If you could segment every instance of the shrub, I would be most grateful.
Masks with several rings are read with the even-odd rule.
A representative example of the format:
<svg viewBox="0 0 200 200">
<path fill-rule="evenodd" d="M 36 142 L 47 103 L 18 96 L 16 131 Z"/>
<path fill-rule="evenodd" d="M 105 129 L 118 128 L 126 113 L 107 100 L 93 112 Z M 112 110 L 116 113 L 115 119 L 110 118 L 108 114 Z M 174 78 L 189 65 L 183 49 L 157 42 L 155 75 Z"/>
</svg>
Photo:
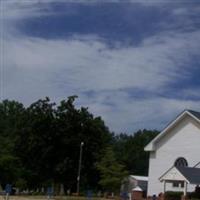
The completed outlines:
<svg viewBox="0 0 200 200">
<path fill-rule="evenodd" d="M 189 200 L 190 199 L 200 199 L 200 193 L 195 192 L 192 192 L 188 193 Z"/>
<path fill-rule="evenodd" d="M 167 191 L 165 194 L 165 199 L 168 200 L 181 200 L 181 196 L 183 195 L 183 192 L 177 192 L 171 191 Z"/>
</svg>

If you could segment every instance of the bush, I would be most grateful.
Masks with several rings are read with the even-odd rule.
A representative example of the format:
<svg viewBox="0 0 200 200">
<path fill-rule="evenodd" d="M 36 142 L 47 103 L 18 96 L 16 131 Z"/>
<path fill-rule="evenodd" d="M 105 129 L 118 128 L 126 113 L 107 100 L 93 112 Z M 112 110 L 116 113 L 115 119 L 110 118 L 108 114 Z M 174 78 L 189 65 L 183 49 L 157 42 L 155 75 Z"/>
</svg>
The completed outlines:
<svg viewBox="0 0 200 200">
<path fill-rule="evenodd" d="M 177 192 L 171 191 L 167 191 L 165 194 L 165 199 L 168 200 L 181 200 L 181 196 L 183 195 L 183 192 Z"/>
<path fill-rule="evenodd" d="M 43 192 L 39 192 L 35 191 L 31 193 L 31 195 L 36 196 L 40 196 L 47 195 Z"/>
<path fill-rule="evenodd" d="M 196 192 L 192 192 L 188 193 L 189 200 L 190 199 L 200 199 L 200 194 Z"/>
<path fill-rule="evenodd" d="M 21 190 L 23 190 L 27 188 L 27 181 L 21 178 L 17 180 L 15 184 L 15 186 Z"/>
</svg>

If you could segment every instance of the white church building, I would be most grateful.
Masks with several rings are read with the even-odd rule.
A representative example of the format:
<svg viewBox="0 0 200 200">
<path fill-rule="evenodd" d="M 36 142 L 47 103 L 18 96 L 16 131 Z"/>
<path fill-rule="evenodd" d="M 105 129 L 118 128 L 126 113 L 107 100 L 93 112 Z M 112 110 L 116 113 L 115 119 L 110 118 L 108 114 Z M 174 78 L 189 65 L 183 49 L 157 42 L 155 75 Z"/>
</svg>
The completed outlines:
<svg viewBox="0 0 200 200">
<path fill-rule="evenodd" d="M 162 192 L 169 191 L 183 191 L 185 195 L 189 191 L 193 191 L 196 185 L 200 185 L 200 112 L 193 111 L 189 110 L 185 110 L 173 121 L 167 125 L 167 127 L 145 147 L 145 151 L 150 151 L 149 166 L 148 189 L 147 193 L 151 196 L 155 194 L 157 195 Z"/>
</svg>

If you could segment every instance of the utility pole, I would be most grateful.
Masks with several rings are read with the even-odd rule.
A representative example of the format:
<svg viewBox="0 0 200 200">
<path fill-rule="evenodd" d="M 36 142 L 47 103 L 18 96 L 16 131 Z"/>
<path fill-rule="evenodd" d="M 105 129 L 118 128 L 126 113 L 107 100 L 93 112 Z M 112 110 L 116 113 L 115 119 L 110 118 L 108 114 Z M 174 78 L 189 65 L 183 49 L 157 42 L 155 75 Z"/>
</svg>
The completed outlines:
<svg viewBox="0 0 200 200">
<path fill-rule="evenodd" d="M 85 142 L 81 142 L 80 147 L 80 149 L 79 162 L 78 169 L 77 184 L 77 195 L 79 195 L 80 187 L 80 179 L 81 171 L 82 157 L 82 150 L 84 143 Z"/>
</svg>

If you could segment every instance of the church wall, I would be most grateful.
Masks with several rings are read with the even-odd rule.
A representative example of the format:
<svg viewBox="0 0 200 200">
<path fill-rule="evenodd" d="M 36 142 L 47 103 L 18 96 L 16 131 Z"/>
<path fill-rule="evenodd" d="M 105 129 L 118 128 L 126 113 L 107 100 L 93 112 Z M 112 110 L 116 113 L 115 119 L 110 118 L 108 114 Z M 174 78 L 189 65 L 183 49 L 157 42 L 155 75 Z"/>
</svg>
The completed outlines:
<svg viewBox="0 0 200 200">
<path fill-rule="evenodd" d="M 159 194 L 157 193 L 163 192 L 163 184 L 158 180 L 161 175 L 165 173 L 168 169 L 174 165 L 175 160 L 179 157 L 184 157 L 188 162 L 189 167 L 192 167 L 200 161 L 200 154 L 199 156 L 200 148 L 200 126 L 191 116 L 187 116 L 183 119 L 172 129 L 162 138 L 158 142 L 156 145 L 156 151 L 150 153 L 149 168 L 149 176 L 148 191 L 148 195 Z M 166 189 L 171 191 L 175 189 L 177 192 L 177 188 L 172 188 L 169 182 Z M 189 190 L 193 189 L 193 187 L 190 187 Z"/>
</svg>

